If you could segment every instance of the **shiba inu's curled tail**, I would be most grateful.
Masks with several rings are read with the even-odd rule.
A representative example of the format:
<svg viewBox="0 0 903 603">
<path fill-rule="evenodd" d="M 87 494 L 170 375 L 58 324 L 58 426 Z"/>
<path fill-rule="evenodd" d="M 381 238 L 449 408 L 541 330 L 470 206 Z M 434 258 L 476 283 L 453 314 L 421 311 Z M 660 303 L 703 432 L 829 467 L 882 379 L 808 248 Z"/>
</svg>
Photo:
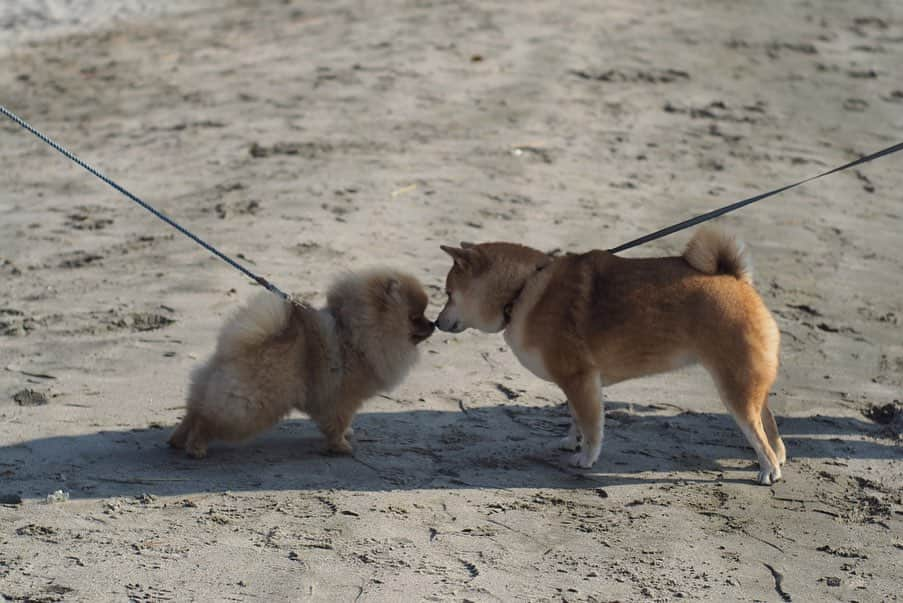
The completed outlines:
<svg viewBox="0 0 903 603">
<path fill-rule="evenodd" d="M 753 277 L 752 263 L 743 243 L 732 236 L 720 230 L 709 227 L 698 230 L 688 244 L 683 255 L 684 259 L 695 269 L 707 274 L 729 274 L 752 285 Z"/>
<path fill-rule="evenodd" d="M 226 321 L 219 338 L 217 352 L 227 356 L 249 347 L 262 344 L 267 340 L 283 332 L 288 325 L 292 309 L 291 303 L 268 291 L 263 291 L 254 296 L 250 301 L 239 309 Z"/>
</svg>

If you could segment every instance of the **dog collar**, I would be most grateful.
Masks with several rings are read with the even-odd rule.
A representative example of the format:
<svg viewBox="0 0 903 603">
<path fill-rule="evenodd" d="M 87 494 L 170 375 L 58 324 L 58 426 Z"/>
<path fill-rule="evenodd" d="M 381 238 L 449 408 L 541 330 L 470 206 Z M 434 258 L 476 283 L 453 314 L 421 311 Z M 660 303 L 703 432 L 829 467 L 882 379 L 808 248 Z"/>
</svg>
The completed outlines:
<svg viewBox="0 0 903 603">
<path fill-rule="evenodd" d="M 510 324 L 514 307 L 530 280 L 535 274 L 543 270 L 545 266 L 538 266 L 534 274 L 527 278 L 522 286 L 513 297 L 503 308 L 503 318 L 504 320 L 502 330 L 506 329 L 509 324 Z"/>
</svg>

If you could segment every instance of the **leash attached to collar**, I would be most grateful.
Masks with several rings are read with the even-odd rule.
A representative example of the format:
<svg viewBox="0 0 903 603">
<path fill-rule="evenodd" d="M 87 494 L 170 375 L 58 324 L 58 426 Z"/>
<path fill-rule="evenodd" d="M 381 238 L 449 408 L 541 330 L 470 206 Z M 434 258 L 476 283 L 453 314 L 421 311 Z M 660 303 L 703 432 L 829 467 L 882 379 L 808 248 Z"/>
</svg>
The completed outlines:
<svg viewBox="0 0 903 603">
<path fill-rule="evenodd" d="M 503 320 L 504 318 L 503 329 L 505 329 L 510 324 L 514 307 L 522 294 L 528 283 L 529 279 L 533 277 L 537 273 L 541 272 L 546 266 L 544 265 L 536 267 L 536 272 L 532 275 L 530 275 L 511 300 L 503 308 Z"/>
<path fill-rule="evenodd" d="M 121 186 L 117 183 L 83 161 L 66 149 L 36 129 L 27 122 L 0 104 L 0 112 L 63 155 L 125 196 L 177 230 L 225 262 L 268 290 L 288 301 L 292 301 L 291 297 L 266 279 L 252 272 L 214 247 L 183 227 L 167 216 Z"/>
<path fill-rule="evenodd" d="M 806 179 L 763 193 L 751 197 L 694 217 L 623 244 L 608 251 L 612 253 L 617 253 L 669 235 L 679 231 L 710 220 L 756 202 L 809 182 L 879 158 L 903 150 L 903 141 L 881 150 Z"/>
</svg>

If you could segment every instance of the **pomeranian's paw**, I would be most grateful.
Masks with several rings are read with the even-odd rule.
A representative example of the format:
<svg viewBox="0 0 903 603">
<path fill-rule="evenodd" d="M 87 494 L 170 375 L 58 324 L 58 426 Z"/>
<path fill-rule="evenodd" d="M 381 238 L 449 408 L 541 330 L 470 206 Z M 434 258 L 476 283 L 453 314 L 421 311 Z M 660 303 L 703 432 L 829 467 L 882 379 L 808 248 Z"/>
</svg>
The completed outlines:
<svg viewBox="0 0 903 603">
<path fill-rule="evenodd" d="M 352 447 L 348 441 L 343 436 L 340 440 L 330 441 L 328 444 L 328 449 L 331 453 L 345 455 L 350 455 L 353 451 Z"/>
<path fill-rule="evenodd" d="M 204 459 L 207 455 L 207 448 L 196 447 L 194 448 L 190 448 L 186 450 L 187 455 L 192 458 L 200 460 L 200 459 Z"/>
<path fill-rule="evenodd" d="M 187 455 L 195 459 L 204 459 L 207 455 L 207 443 L 205 442 L 190 441 L 185 448 Z"/>
<path fill-rule="evenodd" d="M 184 449 L 189 436 L 193 421 L 190 414 L 185 416 L 172 433 L 168 441 L 169 446 L 178 449 Z"/>
</svg>

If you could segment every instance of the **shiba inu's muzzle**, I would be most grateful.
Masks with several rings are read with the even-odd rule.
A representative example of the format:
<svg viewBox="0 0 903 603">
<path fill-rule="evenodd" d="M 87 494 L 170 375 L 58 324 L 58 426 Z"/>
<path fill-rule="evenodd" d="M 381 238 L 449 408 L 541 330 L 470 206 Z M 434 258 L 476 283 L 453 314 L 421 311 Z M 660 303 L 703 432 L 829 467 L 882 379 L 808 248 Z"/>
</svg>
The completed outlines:
<svg viewBox="0 0 903 603">
<path fill-rule="evenodd" d="M 456 305 L 452 299 L 449 299 L 447 303 L 436 319 L 435 326 L 443 332 L 459 333 L 465 330 L 467 326 L 461 318 Z"/>
</svg>

